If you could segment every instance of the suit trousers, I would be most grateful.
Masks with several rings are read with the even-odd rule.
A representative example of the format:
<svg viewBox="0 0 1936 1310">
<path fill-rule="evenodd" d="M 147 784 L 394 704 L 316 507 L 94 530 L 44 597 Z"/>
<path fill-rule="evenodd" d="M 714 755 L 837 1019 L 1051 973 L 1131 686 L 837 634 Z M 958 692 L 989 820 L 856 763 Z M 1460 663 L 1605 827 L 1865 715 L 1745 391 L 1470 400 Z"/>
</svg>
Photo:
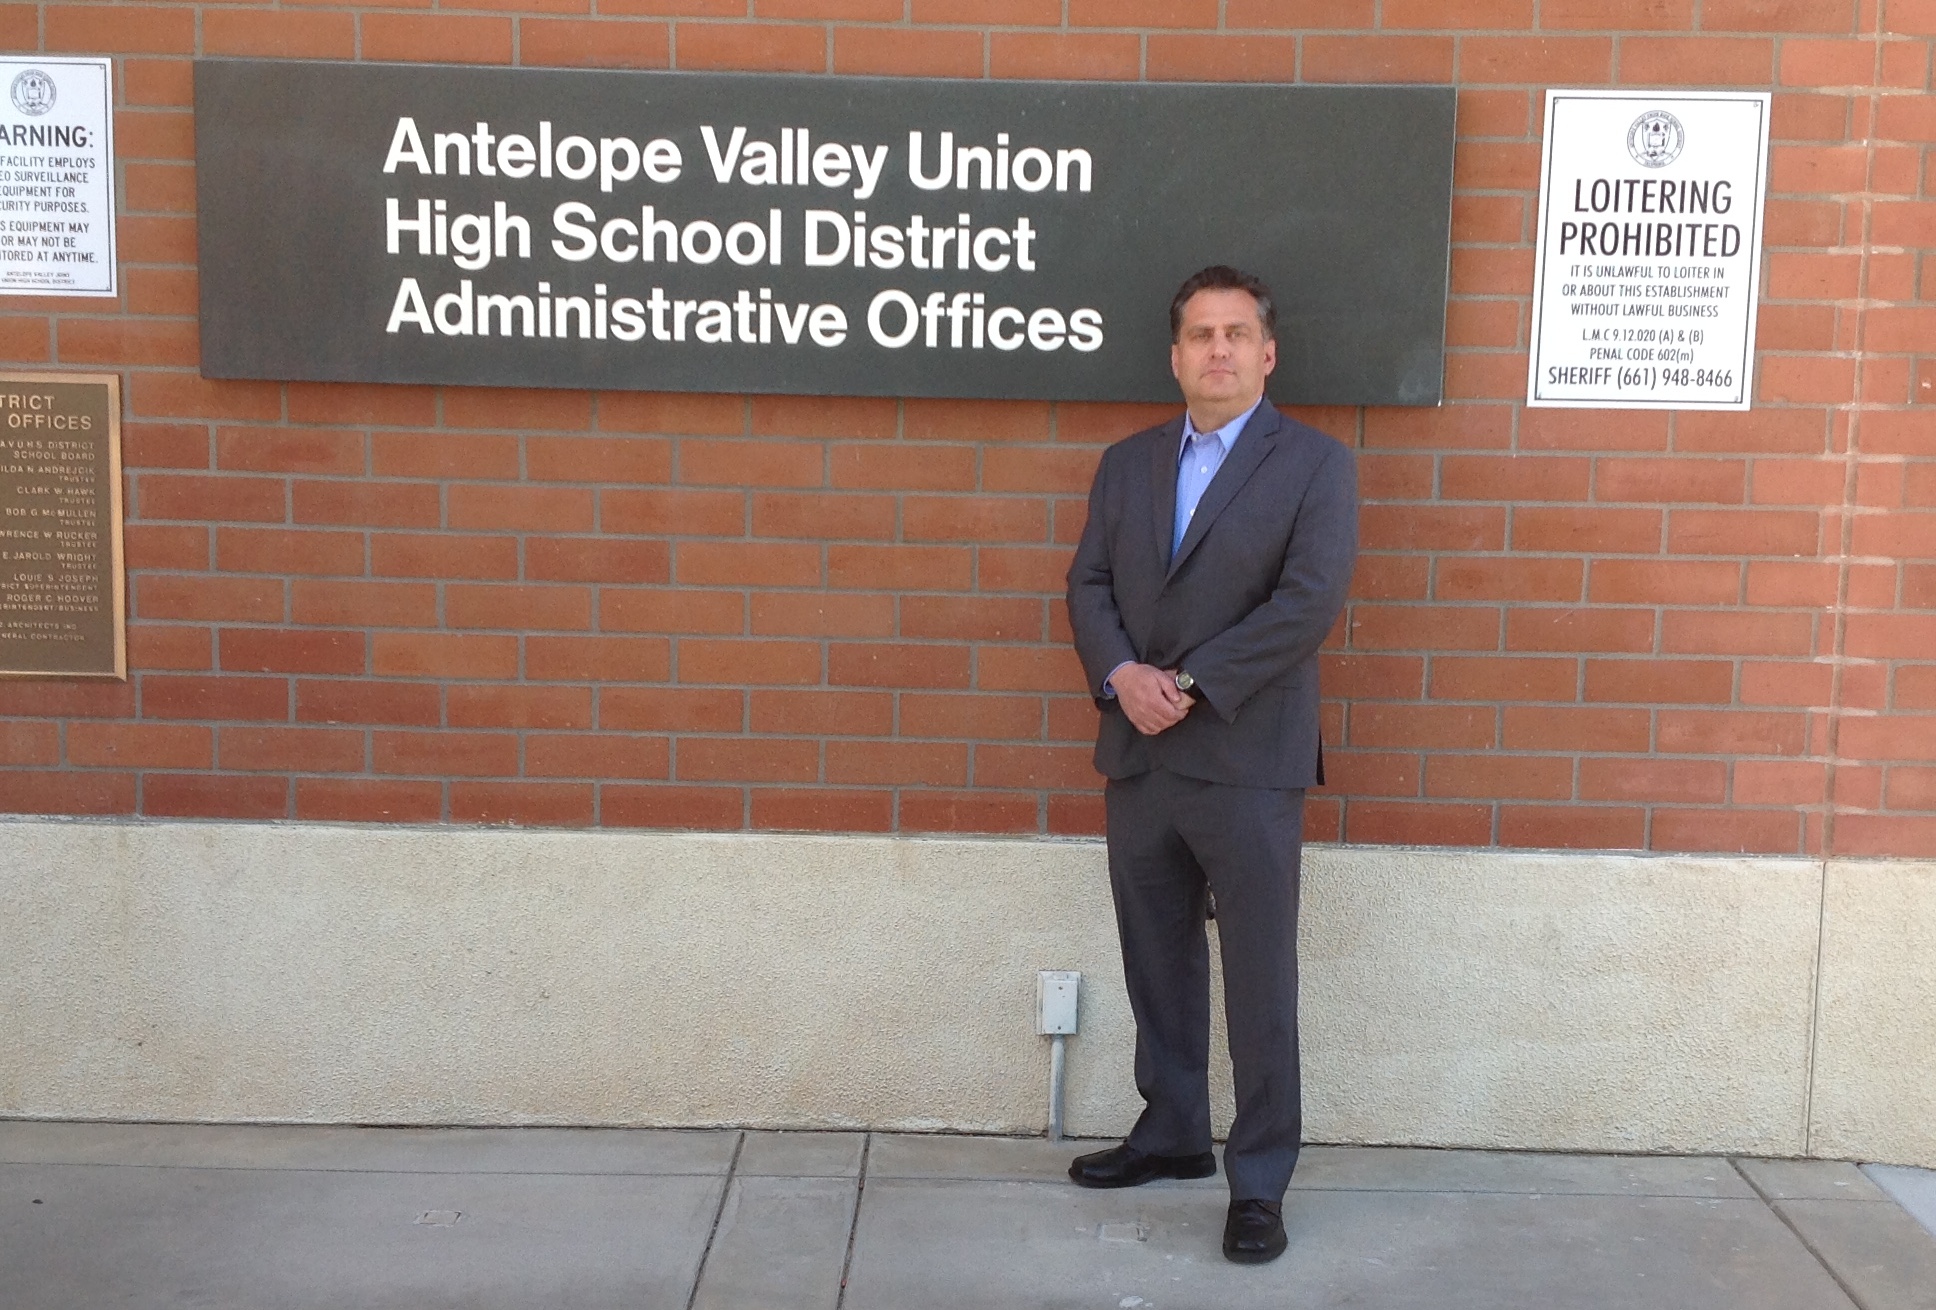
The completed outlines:
<svg viewBox="0 0 1936 1310">
<path fill-rule="evenodd" d="M 1125 779 L 1110 779 L 1105 790 L 1108 860 L 1129 998 L 1136 1025 L 1135 1077 L 1146 1107 L 1127 1140 L 1136 1149 L 1160 1155 L 1196 1154 L 1212 1148 L 1209 1097 L 1209 974 L 1205 919 L 1207 890 L 1214 893 L 1237 1112 L 1226 1144 L 1225 1169 L 1232 1199 L 1282 1200 L 1302 1144 L 1298 1035 L 1296 937 L 1304 791 L 1211 783 L 1158 769 Z"/>
</svg>

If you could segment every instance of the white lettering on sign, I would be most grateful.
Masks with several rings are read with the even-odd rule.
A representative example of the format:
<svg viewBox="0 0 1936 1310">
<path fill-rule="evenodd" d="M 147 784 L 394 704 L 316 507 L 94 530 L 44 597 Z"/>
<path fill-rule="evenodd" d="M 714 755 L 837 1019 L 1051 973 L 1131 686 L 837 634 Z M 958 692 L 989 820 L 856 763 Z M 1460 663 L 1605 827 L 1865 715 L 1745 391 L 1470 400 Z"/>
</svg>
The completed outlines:
<svg viewBox="0 0 1936 1310">
<path fill-rule="evenodd" d="M 1000 223 L 979 223 L 971 212 L 870 218 L 865 210 L 769 208 L 763 222 L 671 213 L 653 202 L 611 213 L 581 199 L 555 204 L 548 217 L 550 253 L 567 263 L 733 265 L 741 267 L 865 268 L 1018 275 L 1037 271 L 1040 230 L 1026 214 Z M 644 296 L 612 295 L 601 282 L 592 295 L 554 295 L 548 282 L 520 289 L 483 289 L 467 278 L 442 291 L 414 275 L 400 277 L 386 324 L 386 333 L 679 343 L 839 347 L 851 336 L 847 311 L 835 303 L 777 302 L 770 288 L 739 288 L 721 297 L 680 299 L 656 285 Z M 680 179 L 686 156 L 674 138 L 561 135 L 550 119 L 526 132 L 503 131 L 483 120 L 462 131 L 425 130 L 413 116 L 400 116 L 393 127 L 381 172 L 400 177 L 558 178 L 595 184 L 602 194 L 636 183 L 667 184 Z M 1096 351 L 1105 343 L 1103 315 L 1095 308 L 992 304 L 986 290 L 930 291 L 921 297 L 892 287 L 875 294 L 866 311 L 868 338 L 887 349 Z M 708 173 L 716 186 L 820 188 L 864 201 L 874 194 L 891 158 L 888 144 L 815 141 L 808 127 L 783 127 L 764 136 L 702 123 L 698 128 Z M 908 134 L 906 169 L 911 184 L 926 192 L 1091 192 L 1095 160 L 1084 147 L 1015 146 L 1005 131 L 985 145 L 915 130 Z M 454 211 L 444 196 L 385 197 L 384 251 L 389 256 L 443 259 L 470 273 L 499 261 L 532 259 L 533 222 L 501 199 L 471 212 Z"/>
</svg>

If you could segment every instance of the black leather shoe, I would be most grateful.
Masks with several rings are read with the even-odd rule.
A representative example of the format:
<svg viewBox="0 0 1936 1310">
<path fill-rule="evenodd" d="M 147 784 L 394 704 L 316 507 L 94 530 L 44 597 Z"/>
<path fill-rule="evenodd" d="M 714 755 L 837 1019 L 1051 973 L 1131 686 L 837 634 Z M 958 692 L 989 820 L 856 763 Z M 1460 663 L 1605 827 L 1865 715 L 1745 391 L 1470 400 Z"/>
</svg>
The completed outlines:
<svg viewBox="0 0 1936 1310">
<path fill-rule="evenodd" d="M 1212 1176 L 1216 1169 L 1215 1157 L 1210 1151 L 1198 1155 L 1166 1156 L 1144 1153 L 1125 1143 L 1106 1150 L 1077 1157 L 1070 1165 L 1069 1176 L 1079 1185 L 1091 1188 L 1116 1188 L 1137 1186 L 1158 1179 L 1197 1179 Z"/>
<path fill-rule="evenodd" d="M 1230 1202 L 1222 1249 L 1227 1259 L 1239 1263 L 1267 1263 L 1281 1255 L 1287 1247 L 1287 1237 L 1281 1217 L 1281 1205 L 1262 1200 L 1253 1199 Z"/>
</svg>

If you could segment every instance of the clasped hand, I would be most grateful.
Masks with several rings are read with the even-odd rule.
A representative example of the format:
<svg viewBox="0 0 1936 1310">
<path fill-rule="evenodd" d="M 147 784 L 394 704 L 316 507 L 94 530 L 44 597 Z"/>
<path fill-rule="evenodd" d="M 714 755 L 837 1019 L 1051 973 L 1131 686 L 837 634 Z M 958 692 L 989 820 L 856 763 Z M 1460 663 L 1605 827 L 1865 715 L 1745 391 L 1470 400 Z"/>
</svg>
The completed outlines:
<svg viewBox="0 0 1936 1310">
<path fill-rule="evenodd" d="M 1175 687 L 1175 670 L 1162 670 L 1146 664 L 1137 663 L 1125 666 L 1110 678 L 1118 701 L 1134 727 L 1144 735 L 1154 736 L 1181 722 L 1195 702 L 1195 698 Z"/>
</svg>

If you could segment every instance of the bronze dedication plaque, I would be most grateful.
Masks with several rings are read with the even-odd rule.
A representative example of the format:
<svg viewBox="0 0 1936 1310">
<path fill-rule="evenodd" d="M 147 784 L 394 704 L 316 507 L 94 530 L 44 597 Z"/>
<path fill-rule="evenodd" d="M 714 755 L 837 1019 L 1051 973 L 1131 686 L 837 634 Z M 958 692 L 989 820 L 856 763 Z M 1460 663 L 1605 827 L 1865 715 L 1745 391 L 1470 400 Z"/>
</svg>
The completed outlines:
<svg viewBox="0 0 1936 1310">
<path fill-rule="evenodd" d="M 0 373 L 0 677 L 126 678 L 120 439 L 120 378 L 110 374 Z"/>
</svg>

